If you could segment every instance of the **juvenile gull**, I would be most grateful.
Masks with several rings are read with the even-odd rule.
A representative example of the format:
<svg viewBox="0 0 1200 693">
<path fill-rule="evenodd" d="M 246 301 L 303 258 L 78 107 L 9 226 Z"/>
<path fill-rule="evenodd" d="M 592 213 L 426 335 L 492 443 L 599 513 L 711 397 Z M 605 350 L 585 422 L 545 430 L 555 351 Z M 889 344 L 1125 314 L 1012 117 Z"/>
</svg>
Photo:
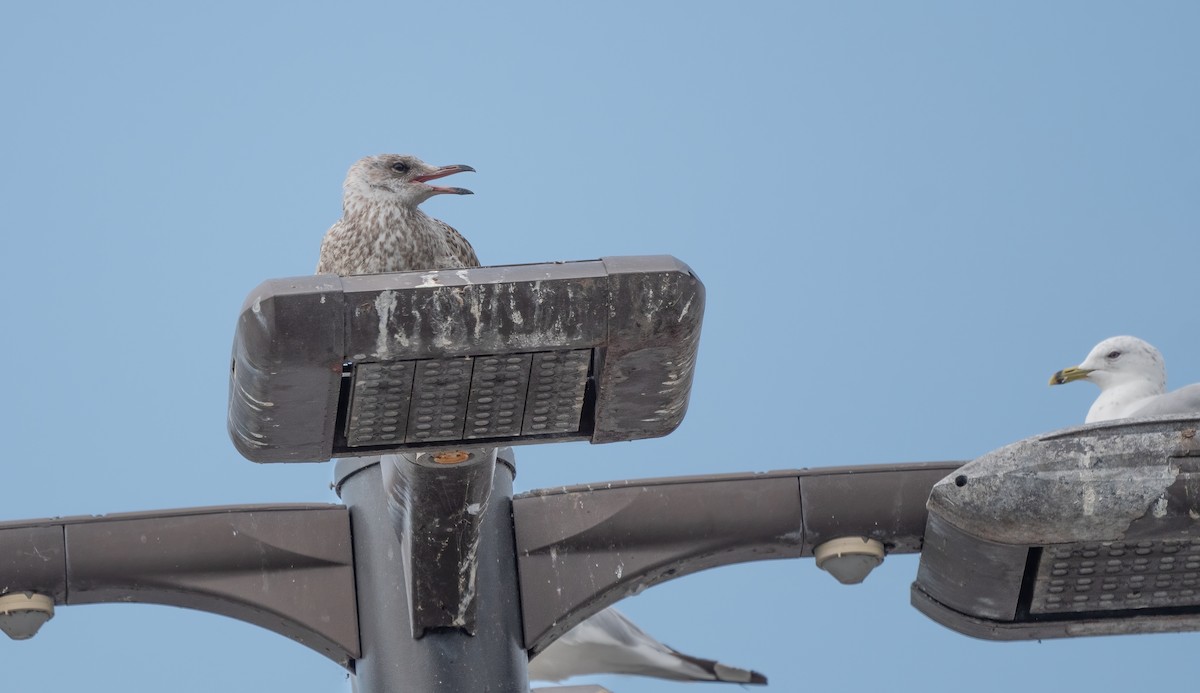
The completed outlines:
<svg viewBox="0 0 1200 693">
<path fill-rule="evenodd" d="M 1089 409 L 1085 422 L 1090 423 L 1124 418 L 1189 413 L 1200 413 L 1200 383 L 1189 385 L 1169 393 L 1166 392 L 1166 373 L 1163 359 L 1159 351 L 1147 342 L 1132 336 L 1110 337 L 1096 345 L 1081 364 L 1058 371 L 1050 379 L 1051 386 L 1079 380 L 1088 380 L 1100 386 L 1101 393 Z"/>
<path fill-rule="evenodd" d="M 766 684 L 766 677 L 757 672 L 733 667 L 714 661 L 683 654 L 652 638 L 616 609 L 609 607 L 581 623 L 554 642 L 529 663 L 530 679 L 556 681 L 575 676 L 594 674 L 628 674 L 683 681 L 709 681 Z"/>
<path fill-rule="evenodd" d="M 467 195 L 472 192 L 464 188 L 433 186 L 428 181 L 475 169 L 467 165 L 432 166 L 411 155 L 383 154 L 361 159 L 351 166 L 344 181 L 343 215 L 328 231 L 323 240 L 316 273 L 343 276 L 428 269 L 449 269 L 479 266 L 479 262 L 469 242 L 453 228 L 421 211 L 419 205 L 434 195 L 443 194 Z"/>
<path fill-rule="evenodd" d="M 436 194 L 468 195 L 472 192 L 463 188 L 432 186 L 429 181 L 474 169 L 467 165 L 432 166 L 411 155 L 384 154 L 363 158 L 351 166 L 344 182 L 343 215 L 324 236 L 316 273 L 344 276 L 390 272 L 478 267 L 480 263 L 470 243 L 452 227 L 421 212 L 419 205 Z M 582 674 L 623 673 L 679 680 L 766 683 L 761 674 L 685 655 L 653 639 L 616 610 L 608 608 L 588 618 L 550 646 L 530 663 L 531 678 L 555 680 Z"/>
</svg>

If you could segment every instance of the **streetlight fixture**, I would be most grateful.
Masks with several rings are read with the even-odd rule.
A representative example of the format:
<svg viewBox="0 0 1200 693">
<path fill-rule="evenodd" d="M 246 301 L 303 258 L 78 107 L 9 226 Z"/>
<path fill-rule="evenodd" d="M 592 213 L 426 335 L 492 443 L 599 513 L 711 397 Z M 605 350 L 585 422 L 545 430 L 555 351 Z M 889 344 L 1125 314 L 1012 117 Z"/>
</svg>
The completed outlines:
<svg viewBox="0 0 1200 693">
<path fill-rule="evenodd" d="M 343 277 L 318 276 L 266 281 L 249 295 L 239 318 L 233 351 L 228 428 L 238 451 L 255 462 L 310 461 L 410 450 L 509 445 L 574 440 L 601 443 L 664 436 L 682 421 L 690 392 L 704 305 L 704 287 L 686 265 L 670 256 L 638 256 L 586 261 Z"/>
<path fill-rule="evenodd" d="M 1030 438 L 989 453 L 952 473 L 932 488 L 920 568 L 911 592 L 914 606 L 933 619 L 957 631 L 980 638 L 1008 640 L 1128 633 L 1200 630 L 1200 441 L 1196 441 L 1200 419 L 1192 415 L 1086 425 Z"/>
<path fill-rule="evenodd" d="M 666 435 L 681 423 L 690 393 L 704 302 L 703 284 L 676 258 L 656 256 L 348 277 L 317 276 L 267 281 L 250 294 L 239 317 L 230 376 L 229 431 L 239 452 L 256 462 L 339 460 L 334 486 L 346 505 L 252 505 L 0 522 L 0 631 L 27 639 L 62 605 L 136 600 L 199 609 L 240 619 L 293 638 L 348 668 L 363 693 L 405 688 L 528 691 L 526 661 L 594 612 L 646 587 L 706 568 L 757 559 L 810 557 L 844 584 L 858 583 L 890 553 L 922 553 L 911 600 L 921 612 L 957 631 L 991 640 L 1200 629 L 1200 417 L 1174 417 L 1083 426 L 1024 440 L 969 462 L 868 466 L 620 481 L 511 493 L 515 462 L 510 445 L 579 440 L 601 443 Z"/>
</svg>

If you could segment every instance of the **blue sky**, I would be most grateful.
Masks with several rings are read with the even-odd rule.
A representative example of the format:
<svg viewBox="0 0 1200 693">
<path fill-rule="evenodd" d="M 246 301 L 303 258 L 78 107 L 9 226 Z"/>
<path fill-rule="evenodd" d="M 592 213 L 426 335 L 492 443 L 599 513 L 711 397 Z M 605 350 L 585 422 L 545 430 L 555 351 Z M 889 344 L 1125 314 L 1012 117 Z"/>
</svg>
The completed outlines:
<svg viewBox="0 0 1200 693">
<path fill-rule="evenodd" d="M 0 430 L 6 441 L 4 519 L 253 502 L 330 501 L 331 465 L 257 466 L 238 457 L 224 432 L 228 348 L 241 299 L 264 278 L 312 273 L 321 236 L 340 213 L 340 181 L 355 158 L 391 150 L 479 169 L 454 180 L 476 196 L 432 199 L 424 208 L 466 233 L 486 265 L 668 252 L 690 264 L 707 285 L 708 303 L 691 408 L 682 428 L 665 439 L 605 446 L 574 444 L 520 449 L 518 489 L 615 478 L 971 458 L 1012 441 L 1081 422 L 1097 390 L 1088 384 L 1048 389 L 1049 374 L 1081 360 L 1095 342 L 1112 334 L 1138 334 L 1163 350 L 1173 387 L 1200 380 L 1195 265 L 1200 173 L 1200 10 L 1194 3 L 569 3 L 191 4 L 10 3 L 0 14 L 0 189 L 8 289 L 0 300 L 8 401 Z M 967 639 L 934 624 L 907 605 L 916 557 L 892 557 L 861 587 L 841 587 L 807 560 L 732 566 L 672 581 L 621 603 L 624 611 L 671 646 L 767 672 L 774 690 L 1050 691 L 1065 674 L 1082 690 L 1193 683 L 1194 633 L 1000 644 Z M 0 642 L 11 690 L 347 691 L 343 670 L 299 645 L 241 622 L 161 606 L 103 605 L 63 608 L 32 642 Z M 617 693 L 685 692 L 686 685 L 615 677 L 602 681 Z"/>
</svg>

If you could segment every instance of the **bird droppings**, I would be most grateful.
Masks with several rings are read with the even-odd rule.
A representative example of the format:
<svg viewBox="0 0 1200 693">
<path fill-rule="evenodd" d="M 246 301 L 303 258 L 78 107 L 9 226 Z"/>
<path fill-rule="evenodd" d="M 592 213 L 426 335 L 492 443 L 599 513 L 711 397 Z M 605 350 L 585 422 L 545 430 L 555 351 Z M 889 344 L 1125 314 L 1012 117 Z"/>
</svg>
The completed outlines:
<svg viewBox="0 0 1200 693">
<path fill-rule="evenodd" d="M 970 483 L 957 487 L 952 476 L 936 485 L 930 494 L 929 509 L 964 531 L 995 542 L 1014 545 L 1066 544 L 1084 540 L 1119 541 L 1134 529 L 1187 514 L 1187 508 L 1171 502 L 1173 486 L 1190 474 L 1188 458 L 1181 455 L 1179 431 L 1186 425 L 1165 418 L 1120 424 L 1091 425 L 1033 437 L 1004 447 L 977 458 L 958 473 L 970 477 Z"/>
<path fill-rule="evenodd" d="M 262 411 L 263 408 L 274 407 L 274 402 L 258 400 L 247 392 L 243 387 L 239 385 L 238 390 L 247 402 L 247 406 L 248 406 L 256 411 Z"/>
<path fill-rule="evenodd" d="M 384 290 L 377 296 L 374 303 L 378 319 L 378 332 L 376 342 L 376 358 L 385 359 L 390 353 L 387 326 L 397 305 L 397 299 L 396 292 L 392 290 Z M 407 346 L 407 340 L 403 334 L 396 334 L 397 339 Z"/>
</svg>

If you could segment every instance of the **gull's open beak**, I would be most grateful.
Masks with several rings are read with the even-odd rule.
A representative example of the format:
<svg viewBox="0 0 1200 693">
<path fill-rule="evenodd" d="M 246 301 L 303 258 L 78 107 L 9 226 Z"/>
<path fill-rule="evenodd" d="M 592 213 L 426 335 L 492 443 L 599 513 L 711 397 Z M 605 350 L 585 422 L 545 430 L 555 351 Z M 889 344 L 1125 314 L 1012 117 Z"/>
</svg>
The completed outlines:
<svg viewBox="0 0 1200 693">
<path fill-rule="evenodd" d="M 454 174 L 464 172 L 475 172 L 474 168 L 467 165 L 448 165 L 436 169 L 430 173 L 414 177 L 413 181 L 422 183 Z M 461 195 L 474 194 L 470 190 L 463 188 L 434 186 L 430 186 L 435 192 L 435 194 L 456 194 Z"/>
<path fill-rule="evenodd" d="M 1049 381 L 1049 385 L 1059 385 L 1086 378 L 1092 371 L 1091 369 L 1085 369 L 1077 367 L 1070 367 L 1056 372 Z"/>
</svg>

